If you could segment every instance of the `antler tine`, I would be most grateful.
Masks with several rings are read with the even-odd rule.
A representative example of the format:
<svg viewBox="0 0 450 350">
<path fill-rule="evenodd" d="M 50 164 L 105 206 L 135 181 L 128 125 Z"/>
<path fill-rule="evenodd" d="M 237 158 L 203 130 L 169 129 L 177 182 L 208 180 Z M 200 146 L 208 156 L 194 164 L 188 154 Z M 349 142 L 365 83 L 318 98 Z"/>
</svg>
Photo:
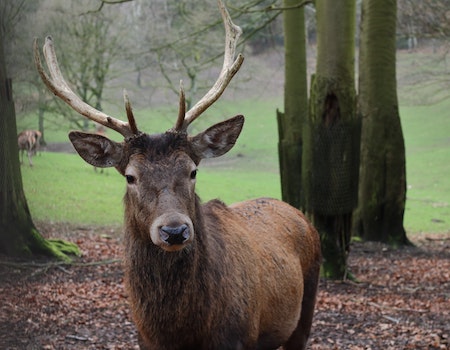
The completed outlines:
<svg viewBox="0 0 450 350">
<path fill-rule="evenodd" d="M 134 135 L 137 132 L 136 123 L 132 129 L 129 124 L 118 119 L 111 117 L 87 104 L 71 90 L 61 73 L 54 48 L 52 38 L 47 35 L 43 49 L 44 56 L 50 75 L 50 77 L 45 71 L 42 64 L 36 38 L 34 41 L 34 54 L 35 64 L 40 75 L 46 86 L 56 95 L 76 111 L 87 118 L 116 131 L 123 135 L 126 138 Z"/>
<path fill-rule="evenodd" d="M 124 88 L 123 93 L 124 99 L 126 112 L 128 121 L 129 127 L 133 135 L 135 135 L 139 134 L 139 130 L 138 130 L 132 110 L 130 101 L 126 90 Z"/>
<path fill-rule="evenodd" d="M 213 86 L 186 114 L 183 123 L 180 123 L 178 119 L 175 130 L 180 131 L 186 131 L 187 127 L 217 100 L 222 94 L 231 80 L 238 71 L 243 63 L 244 58 L 240 53 L 235 59 L 235 53 L 238 39 L 242 33 L 241 28 L 233 23 L 227 9 L 222 1 L 218 0 L 218 4 L 220 9 L 226 33 L 224 60 L 222 69 L 217 80 Z"/>
<path fill-rule="evenodd" d="M 179 96 L 180 94 L 179 107 L 179 111 L 177 120 L 175 126 L 172 130 L 172 131 L 177 132 L 183 130 L 183 125 L 185 117 L 186 112 L 186 108 L 185 93 L 182 80 L 180 80 L 180 89 Z"/>
</svg>

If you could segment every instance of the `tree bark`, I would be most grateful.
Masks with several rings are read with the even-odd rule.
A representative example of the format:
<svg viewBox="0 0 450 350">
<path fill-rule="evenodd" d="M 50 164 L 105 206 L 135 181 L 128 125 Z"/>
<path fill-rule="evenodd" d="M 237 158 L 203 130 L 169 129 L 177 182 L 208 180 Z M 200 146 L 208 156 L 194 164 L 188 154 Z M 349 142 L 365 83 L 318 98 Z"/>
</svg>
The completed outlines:
<svg viewBox="0 0 450 350">
<path fill-rule="evenodd" d="M 318 44 L 317 71 L 312 80 L 308 129 L 304 141 L 305 147 L 303 159 L 303 181 L 305 192 L 305 205 L 321 236 L 323 260 L 323 273 L 326 278 L 341 279 L 347 276 L 347 259 L 349 248 L 352 214 L 357 202 L 359 157 L 360 123 L 356 113 L 356 97 L 354 75 L 354 42 L 356 9 L 355 0 L 336 1 L 332 0 L 316 1 Z"/>
<path fill-rule="evenodd" d="M 67 261 L 71 260 L 65 253 L 73 253 L 78 254 L 78 248 L 73 244 L 68 242 L 47 240 L 40 235 L 33 223 L 24 193 L 20 168 L 14 105 L 13 101 L 11 80 L 7 78 L 4 51 L 4 37 L 0 28 L 0 167 L 1 171 L 0 186 L 0 253 L 12 256 L 28 257 L 37 254 L 50 256 Z"/>
<path fill-rule="evenodd" d="M 362 5 L 362 27 L 360 49 L 359 106 L 362 119 L 361 168 L 360 174 L 359 197 L 359 206 L 355 213 L 354 228 L 356 233 L 366 240 L 385 242 L 395 246 L 409 244 L 403 225 L 406 195 L 405 147 L 398 106 L 396 78 L 396 9 L 397 5 L 395 0 L 365 0 Z"/>
<path fill-rule="evenodd" d="M 295 8 L 290 8 L 298 3 L 297 0 L 283 0 L 283 6 L 290 9 L 283 12 L 284 33 L 285 43 L 285 77 L 284 100 L 284 114 L 277 110 L 279 137 L 279 156 L 282 196 L 283 200 L 302 210 L 301 199 L 301 192 L 302 188 L 301 179 L 302 149 L 302 127 L 306 119 L 308 111 L 306 65 L 306 59 L 304 9 L 303 7 Z"/>
</svg>

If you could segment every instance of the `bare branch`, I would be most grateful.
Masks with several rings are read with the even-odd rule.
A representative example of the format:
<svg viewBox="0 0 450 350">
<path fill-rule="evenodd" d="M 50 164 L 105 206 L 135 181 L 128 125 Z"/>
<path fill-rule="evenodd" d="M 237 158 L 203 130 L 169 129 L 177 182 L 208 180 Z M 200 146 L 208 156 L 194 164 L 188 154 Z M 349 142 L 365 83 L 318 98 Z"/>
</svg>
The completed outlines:
<svg viewBox="0 0 450 350">
<path fill-rule="evenodd" d="M 96 10 L 88 11 L 87 10 L 86 14 L 90 14 L 100 12 L 104 6 L 105 5 L 113 5 L 118 4 L 125 3 L 133 1 L 134 0 L 101 0 L 101 2 L 99 6 Z"/>
<path fill-rule="evenodd" d="M 315 2 L 312 0 L 302 0 L 304 1 L 299 1 L 298 3 L 291 6 L 280 7 L 273 5 L 266 6 L 266 7 L 253 10 L 248 9 L 249 7 L 248 5 L 246 9 L 245 9 L 237 7 L 229 7 L 238 12 L 245 13 L 270 12 L 271 11 L 283 11 L 295 9 L 303 7 L 309 4 L 313 4 Z"/>
</svg>

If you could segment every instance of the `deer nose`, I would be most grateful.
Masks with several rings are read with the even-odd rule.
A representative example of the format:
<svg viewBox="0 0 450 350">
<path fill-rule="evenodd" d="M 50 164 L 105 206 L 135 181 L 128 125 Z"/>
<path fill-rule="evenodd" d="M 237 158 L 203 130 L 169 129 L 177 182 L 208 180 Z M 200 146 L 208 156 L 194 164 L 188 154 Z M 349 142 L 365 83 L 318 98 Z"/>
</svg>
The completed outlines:
<svg viewBox="0 0 450 350">
<path fill-rule="evenodd" d="M 188 225 L 184 224 L 181 225 L 176 227 L 168 226 L 162 226 L 160 229 L 160 235 L 161 239 L 170 245 L 179 245 L 184 243 L 188 239 L 190 235 L 190 231 Z"/>
</svg>

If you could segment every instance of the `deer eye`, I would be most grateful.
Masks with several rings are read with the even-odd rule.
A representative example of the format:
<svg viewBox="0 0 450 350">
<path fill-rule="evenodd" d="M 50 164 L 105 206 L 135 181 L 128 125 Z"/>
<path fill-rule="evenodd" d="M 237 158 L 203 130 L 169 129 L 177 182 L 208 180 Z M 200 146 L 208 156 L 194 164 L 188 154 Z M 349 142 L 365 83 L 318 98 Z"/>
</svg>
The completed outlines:
<svg viewBox="0 0 450 350">
<path fill-rule="evenodd" d="M 125 178 L 126 176 L 126 180 L 128 184 L 134 184 L 135 182 L 135 177 L 131 175 L 126 175 Z"/>
<path fill-rule="evenodd" d="M 195 178 L 196 180 L 197 173 L 197 169 L 196 169 L 192 171 L 190 175 L 190 178 L 194 180 Z"/>
</svg>

